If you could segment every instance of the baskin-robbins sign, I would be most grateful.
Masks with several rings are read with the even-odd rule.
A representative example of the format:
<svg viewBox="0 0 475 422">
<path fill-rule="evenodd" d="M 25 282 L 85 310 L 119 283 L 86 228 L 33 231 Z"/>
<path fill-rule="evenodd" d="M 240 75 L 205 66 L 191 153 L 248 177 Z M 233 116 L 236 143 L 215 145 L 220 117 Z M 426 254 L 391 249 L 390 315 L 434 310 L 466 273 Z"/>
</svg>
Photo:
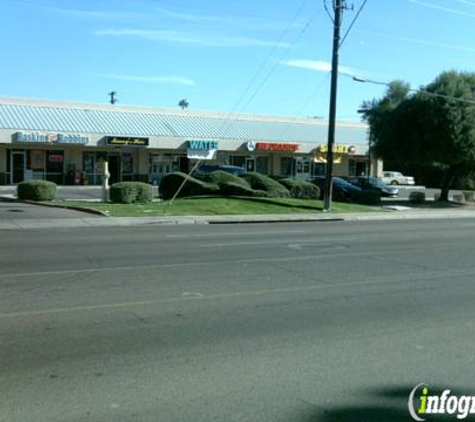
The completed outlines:
<svg viewBox="0 0 475 422">
<path fill-rule="evenodd" d="M 190 159 L 207 160 L 211 160 L 215 158 L 216 152 L 219 147 L 219 142 L 210 140 L 189 140 L 187 143 L 187 158 Z"/>
<path fill-rule="evenodd" d="M 13 136 L 13 142 L 32 143 L 61 144 L 86 145 L 89 143 L 89 137 L 78 134 L 53 134 L 34 132 L 16 132 Z"/>
</svg>

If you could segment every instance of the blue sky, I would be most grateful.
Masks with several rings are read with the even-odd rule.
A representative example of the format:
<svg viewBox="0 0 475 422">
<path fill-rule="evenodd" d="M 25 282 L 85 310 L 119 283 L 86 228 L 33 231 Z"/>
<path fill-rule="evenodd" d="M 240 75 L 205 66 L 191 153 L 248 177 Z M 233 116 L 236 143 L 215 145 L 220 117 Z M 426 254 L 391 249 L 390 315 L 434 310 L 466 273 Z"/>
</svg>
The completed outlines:
<svg viewBox="0 0 475 422">
<path fill-rule="evenodd" d="M 332 23 L 324 7 L 324 0 L 227 0 L 219 2 L 215 0 L 0 0 L 0 96 L 6 96 L 107 103 L 109 91 L 116 90 L 120 104 L 175 108 L 181 98 L 187 98 L 190 109 L 296 116 L 328 117 L 332 31 Z M 401 79 L 417 88 L 430 82 L 444 70 L 475 71 L 475 0 L 367 0 L 341 48 L 338 105 L 337 115 L 340 120 L 360 120 L 357 111 L 362 101 L 382 96 L 385 86 L 352 81 L 351 75 L 384 82 Z M 353 9 L 344 12 L 342 35 L 346 32 L 365 0 L 354 0 Z M 330 11 L 332 1 L 326 0 Z"/>
</svg>

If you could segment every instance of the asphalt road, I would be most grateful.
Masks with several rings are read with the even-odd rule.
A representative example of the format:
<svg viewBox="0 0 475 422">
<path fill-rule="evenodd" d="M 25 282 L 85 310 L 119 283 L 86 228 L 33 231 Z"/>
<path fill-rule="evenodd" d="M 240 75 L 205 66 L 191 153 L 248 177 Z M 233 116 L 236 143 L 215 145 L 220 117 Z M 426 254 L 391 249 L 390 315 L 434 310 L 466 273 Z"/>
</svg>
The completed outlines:
<svg viewBox="0 0 475 422">
<path fill-rule="evenodd" d="M 467 220 L 292 224 L 150 227 L 5 231 L 0 233 L 0 422 L 133 421 L 147 422 L 272 421 L 303 422 L 408 421 L 407 400 L 410 390 L 421 382 L 467 394 L 474 394 L 475 324 L 474 287 L 475 221 Z"/>
</svg>

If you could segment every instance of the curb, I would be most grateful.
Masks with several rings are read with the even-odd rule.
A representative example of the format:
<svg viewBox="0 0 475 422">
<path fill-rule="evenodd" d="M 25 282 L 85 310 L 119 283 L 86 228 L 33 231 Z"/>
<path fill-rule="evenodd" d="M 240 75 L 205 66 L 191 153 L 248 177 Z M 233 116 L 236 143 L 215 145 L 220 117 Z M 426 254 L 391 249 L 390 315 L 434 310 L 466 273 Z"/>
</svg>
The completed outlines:
<svg viewBox="0 0 475 422">
<path fill-rule="evenodd" d="M 16 199 L 18 200 L 12 200 L 12 202 L 17 202 L 46 207 L 52 208 L 56 208 L 73 210 L 82 212 L 95 215 L 106 217 L 108 216 L 107 214 L 101 211 L 88 208 L 79 206 L 74 206 L 54 204 L 50 204 L 42 202 L 35 201 L 29 200 L 20 200 Z"/>
</svg>

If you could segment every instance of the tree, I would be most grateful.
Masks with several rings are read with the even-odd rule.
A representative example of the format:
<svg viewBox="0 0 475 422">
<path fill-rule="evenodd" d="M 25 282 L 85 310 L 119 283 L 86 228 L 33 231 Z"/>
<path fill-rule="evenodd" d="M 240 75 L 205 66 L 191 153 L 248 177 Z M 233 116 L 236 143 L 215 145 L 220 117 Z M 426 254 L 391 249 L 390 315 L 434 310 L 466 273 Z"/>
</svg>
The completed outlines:
<svg viewBox="0 0 475 422">
<path fill-rule="evenodd" d="M 475 165 L 475 73 L 443 72 L 432 83 L 410 95 L 408 85 L 403 85 L 398 81 L 390 84 L 387 93 L 382 99 L 363 103 L 363 117 L 370 126 L 372 153 L 386 161 L 401 163 L 432 172 L 436 171 L 440 174 L 441 200 L 447 200 L 449 191 L 457 177 L 465 176 Z"/>
<path fill-rule="evenodd" d="M 178 106 L 181 107 L 182 110 L 187 109 L 189 105 L 189 103 L 186 98 L 179 100 Z"/>
</svg>

